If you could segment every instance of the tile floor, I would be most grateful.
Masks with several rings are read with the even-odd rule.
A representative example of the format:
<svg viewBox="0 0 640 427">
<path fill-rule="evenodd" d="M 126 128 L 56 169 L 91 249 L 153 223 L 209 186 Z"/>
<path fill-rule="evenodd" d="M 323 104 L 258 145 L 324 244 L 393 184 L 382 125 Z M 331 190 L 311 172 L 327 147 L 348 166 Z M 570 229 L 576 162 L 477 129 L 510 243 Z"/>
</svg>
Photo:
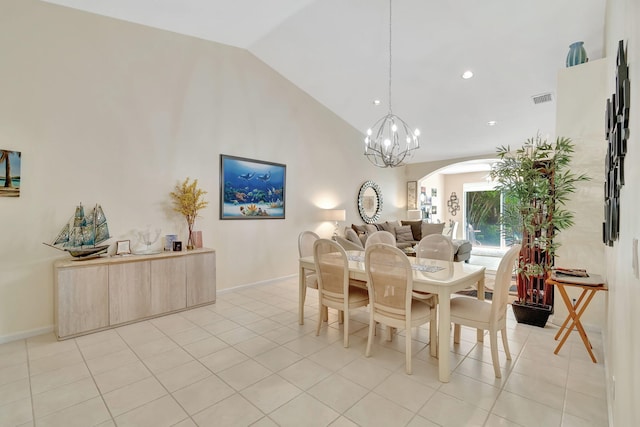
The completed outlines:
<svg viewBox="0 0 640 427">
<path fill-rule="evenodd" d="M 429 356 L 427 326 L 413 332 L 413 376 L 404 374 L 404 332 L 387 343 L 379 332 L 370 358 L 364 358 L 368 313 L 361 308 L 352 315 L 350 349 L 342 348 L 341 329 L 334 312 L 316 338 L 317 293 L 309 290 L 303 327 L 297 324 L 297 277 L 272 284 L 219 293 L 217 304 L 60 342 L 50 334 L 0 345 L 0 426 L 13 426 L 297 426 L 608 426 L 601 337 L 590 333 L 599 362 L 593 365 L 579 340 L 573 336 L 558 355 L 553 355 L 555 327 L 539 328 L 516 324 L 510 313 L 509 338 L 513 359 L 509 363 L 501 352 L 502 379 L 494 378 L 488 340 L 478 345 L 473 329 L 463 329 L 463 342 L 451 346 L 450 358 L 454 369 L 450 383 L 440 383 L 437 378 L 437 360 Z"/>
</svg>

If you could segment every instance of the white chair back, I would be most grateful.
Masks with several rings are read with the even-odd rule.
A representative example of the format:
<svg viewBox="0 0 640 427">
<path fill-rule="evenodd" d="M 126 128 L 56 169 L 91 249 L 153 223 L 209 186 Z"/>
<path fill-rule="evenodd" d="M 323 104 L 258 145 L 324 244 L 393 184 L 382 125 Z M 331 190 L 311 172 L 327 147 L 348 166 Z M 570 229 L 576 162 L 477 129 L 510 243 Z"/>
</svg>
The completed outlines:
<svg viewBox="0 0 640 427">
<path fill-rule="evenodd" d="M 424 258 L 440 260 L 452 262 L 454 258 L 455 249 L 450 238 L 446 236 L 438 234 L 432 234 L 424 237 L 418 244 L 416 250 L 416 258 Z"/>
<path fill-rule="evenodd" d="M 513 245 L 506 253 L 503 257 L 498 267 L 495 278 L 494 292 L 493 293 L 491 307 L 490 322 L 497 322 L 506 316 L 506 308 L 508 301 L 509 288 L 512 281 L 512 276 L 516 260 L 518 256 L 522 245 Z"/>
<path fill-rule="evenodd" d="M 311 231 L 304 231 L 299 234 L 298 240 L 298 244 L 299 256 L 301 258 L 311 256 L 313 256 L 313 248 L 315 241 L 319 239 L 319 236 L 315 233 Z"/>
<path fill-rule="evenodd" d="M 377 231 L 370 234 L 367 238 L 365 245 L 365 250 L 370 244 L 381 243 L 391 245 L 395 247 L 396 243 L 395 237 L 391 232 L 380 230 L 382 231 Z"/>
</svg>

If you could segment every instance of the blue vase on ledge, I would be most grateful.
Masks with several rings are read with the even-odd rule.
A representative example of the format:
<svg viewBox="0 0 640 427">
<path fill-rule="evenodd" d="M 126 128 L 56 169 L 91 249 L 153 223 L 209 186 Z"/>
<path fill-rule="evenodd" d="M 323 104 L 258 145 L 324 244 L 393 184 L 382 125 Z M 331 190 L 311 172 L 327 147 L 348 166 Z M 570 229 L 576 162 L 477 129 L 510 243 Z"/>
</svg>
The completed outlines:
<svg viewBox="0 0 640 427">
<path fill-rule="evenodd" d="M 584 63 L 588 61 L 586 50 L 585 50 L 583 45 L 583 41 L 579 41 L 571 44 L 569 50 L 566 60 L 566 67 L 570 67 Z"/>
</svg>

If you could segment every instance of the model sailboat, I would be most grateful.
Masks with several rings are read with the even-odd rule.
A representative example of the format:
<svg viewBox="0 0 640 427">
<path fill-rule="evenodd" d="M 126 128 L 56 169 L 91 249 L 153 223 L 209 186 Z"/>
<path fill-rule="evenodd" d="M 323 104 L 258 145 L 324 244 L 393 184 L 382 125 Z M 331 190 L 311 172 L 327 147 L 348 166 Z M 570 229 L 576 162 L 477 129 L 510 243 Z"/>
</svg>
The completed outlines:
<svg viewBox="0 0 640 427">
<path fill-rule="evenodd" d="M 82 257 L 96 256 L 107 251 L 109 245 L 99 245 L 110 238 L 106 217 L 100 205 L 96 205 L 88 215 L 85 215 L 84 208 L 81 203 L 76 209 L 74 216 L 66 223 L 54 241 L 48 245 L 60 250 L 68 251 L 73 257 L 84 258 Z"/>
</svg>

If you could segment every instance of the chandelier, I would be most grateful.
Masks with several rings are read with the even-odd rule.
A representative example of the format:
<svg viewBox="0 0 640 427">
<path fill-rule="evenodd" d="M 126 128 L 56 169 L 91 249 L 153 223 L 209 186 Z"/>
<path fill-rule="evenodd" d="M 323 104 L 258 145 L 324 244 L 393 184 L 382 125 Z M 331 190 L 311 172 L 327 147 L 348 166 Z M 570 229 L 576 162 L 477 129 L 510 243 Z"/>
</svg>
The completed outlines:
<svg viewBox="0 0 640 427">
<path fill-rule="evenodd" d="M 388 95 L 388 113 L 367 130 L 365 140 L 365 149 L 364 153 L 371 163 L 379 167 L 394 167 L 401 166 L 411 159 L 415 150 L 419 147 L 419 137 L 420 133 L 418 129 L 413 130 L 404 120 L 392 113 L 391 93 L 392 75 L 391 71 L 392 59 L 391 45 L 392 41 L 392 33 L 391 29 L 392 15 L 392 0 L 389 0 L 389 66 Z"/>
</svg>

